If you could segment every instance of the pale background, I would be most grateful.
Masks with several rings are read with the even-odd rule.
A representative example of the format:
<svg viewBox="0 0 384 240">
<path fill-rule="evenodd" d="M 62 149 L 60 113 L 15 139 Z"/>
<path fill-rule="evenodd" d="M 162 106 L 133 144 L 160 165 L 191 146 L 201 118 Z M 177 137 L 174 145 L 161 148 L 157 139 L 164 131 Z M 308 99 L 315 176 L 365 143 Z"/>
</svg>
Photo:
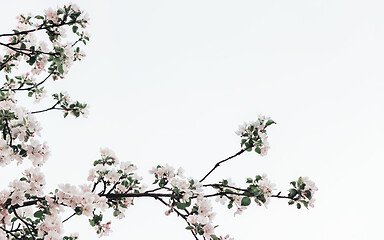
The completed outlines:
<svg viewBox="0 0 384 240">
<path fill-rule="evenodd" d="M 289 182 L 300 176 L 309 176 L 319 186 L 314 209 L 295 209 L 284 200 L 274 199 L 268 208 L 252 206 L 241 216 L 233 217 L 233 212 L 220 205 L 214 205 L 218 213 L 215 223 L 220 225 L 216 234 L 229 234 L 237 239 L 384 239 L 382 227 L 384 210 L 382 185 L 383 159 L 383 110 L 384 18 L 382 1 L 189 1 L 76 1 L 91 17 L 91 41 L 86 49 L 88 57 L 82 62 L 74 65 L 67 78 L 49 89 L 67 90 L 73 98 L 87 102 L 92 107 L 88 119 L 63 119 L 60 112 L 51 112 L 38 116 L 44 129 L 42 139 L 48 142 L 52 151 L 52 156 L 44 168 L 48 182 L 47 193 L 60 183 L 85 183 L 91 163 L 98 158 L 99 147 L 111 147 L 121 159 L 134 162 L 147 183 L 153 181 L 147 171 L 154 165 L 168 163 L 176 167 L 182 166 L 186 171 L 186 175 L 200 178 L 218 161 L 238 151 L 240 139 L 233 133 L 241 122 L 256 120 L 258 112 L 270 116 L 278 123 L 269 129 L 271 149 L 267 157 L 262 158 L 254 153 L 248 153 L 222 166 L 207 181 L 212 181 L 231 176 L 239 185 L 247 178 L 266 172 L 282 191 L 289 188 Z M 174 215 L 164 216 L 165 206 L 151 199 L 137 199 L 135 206 L 126 212 L 127 217 L 122 220 L 112 219 L 113 234 L 103 239 L 193 239 L 191 234 L 184 229 L 185 223 Z M 16 24 L 15 16 L 19 13 L 42 13 L 43 9 L 69 3 L 62 1 L 22 1 L 2 1 L 0 12 L 0 33 L 9 32 Z M 81 239 L 97 239 L 85 216 L 65 223 L 67 232 L 79 231 Z M 9 181 L 20 176 L 21 168 L 11 171 L 6 168 L 0 170 L 2 188 L 6 187 Z"/>
</svg>

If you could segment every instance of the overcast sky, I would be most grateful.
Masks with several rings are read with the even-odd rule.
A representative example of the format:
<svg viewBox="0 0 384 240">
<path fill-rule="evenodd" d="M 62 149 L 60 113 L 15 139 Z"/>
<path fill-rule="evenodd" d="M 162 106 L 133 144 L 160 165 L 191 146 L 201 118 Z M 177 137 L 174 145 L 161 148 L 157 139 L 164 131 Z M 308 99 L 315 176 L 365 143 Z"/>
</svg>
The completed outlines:
<svg viewBox="0 0 384 240">
<path fill-rule="evenodd" d="M 76 1 L 80 7 L 89 13 L 91 40 L 86 48 L 87 58 L 73 66 L 67 78 L 52 85 L 47 90 L 66 90 L 73 98 L 90 103 L 90 116 L 86 119 L 63 119 L 60 112 L 49 112 L 38 117 L 43 127 L 42 139 L 49 144 L 52 154 L 44 169 L 48 182 L 47 193 L 61 183 L 81 184 L 86 182 L 88 170 L 99 154 L 99 147 L 111 147 L 120 159 L 133 161 L 148 184 L 153 180 L 147 171 L 153 166 L 168 163 L 176 167 L 182 166 L 188 175 L 199 179 L 218 161 L 235 153 L 240 149 L 240 139 L 233 133 L 242 122 L 256 120 L 259 113 L 269 116 L 278 123 L 269 128 L 270 153 L 265 158 L 249 152 L 223 165 L 207 181 L 213 182 L 230 176 L 240 187 L 246 179 L 265 172 L 281 191 L 289 188 L 289 182 L 300 176 L 309 176 L 319 187 L 314 208 L 297 210 L 284 200 L 274 199 L 267 208 L 252 206 L 240 216 L 233 217 L 233 212 L 220 205 L 214 205 L 218 214 L 215 221 L 218 234 L 230 234 L 237 239 L 383 239 L 382 218 L 384 213 L 382 183 L 383 162 L 384 72 L 384 18 L 382 1 L 224 1 L 101 1 L 88 1 Z M 165 207 L 151 199 L 137 199 L 134 206 L 126 212 L 126 219 L 112 221 L 113 234 L 103 239 L 193 239 L 181 218 L 164 215 Z M 44 9 L 63 5 L 69 2 L 51 0 L 37 1 L 20 0 L 2 2 L 0 13 L 0 32 L 10 32 L 16 25 L 16 15 L 20 13 L 41 14 Z M 96 235 L 84 216 L 64 223 L 68 232 L 79 231 L 81 239 L 95 239 Z M 22 167 L 14 171 L 0 169 L 3 188 L 21 172 Z"/>
</svg>

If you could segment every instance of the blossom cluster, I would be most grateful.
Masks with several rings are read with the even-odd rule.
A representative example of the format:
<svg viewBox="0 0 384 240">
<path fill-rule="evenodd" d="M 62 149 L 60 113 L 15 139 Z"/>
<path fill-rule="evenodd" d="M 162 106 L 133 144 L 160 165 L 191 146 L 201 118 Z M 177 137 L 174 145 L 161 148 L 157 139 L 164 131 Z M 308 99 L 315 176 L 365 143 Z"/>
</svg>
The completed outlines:
<svg viewBox="0 0 384 240">
<path fill-rule="evenodd" d="M 3 190 L 0 194 L 0 205 L 1 209 L 0 214 L 0 222 L 4 225 L 0 233 L 0 239 L 18 239 L 16 238 L 9 238 L 9 232 L 15 232 L 13 236 L 18 236 L 22 232 L 34 235 L 39 238 L 50 239 L 62 239 L 63 230 L 63 226 L 60 215 L 58 215 L 64 211 L 62 204 L 58 203 L 56 198 L 51 196 L 44 196 L 43 189 L 45 185 L 45 177 L 38 167 L 36 168 L 30 168 L 24 171 L 24 176 L 11 182 L 8 190 Z M 29 202 L 36 202 L 35 206 L 24 205 Z M 20 221 L 16 230 L 13 227 L 17 221 Z M 10 227 L 8 233 L 4 230 L 6 226 Z M 75 235 L 70 237 L 66 239 L 76 239 Z M 22 222 L 23 227 L 20 226 Z"/>
<path fill-rule="evenodd" d="M 60 239 L 64 231 L 63 226 L 62 219 L 60 213 L 64 213 L 64 207 L 58 204 L 55 200 L 48 196 L 47 196 L 37 204 L 38 210 L 32 215 L 37 219 L 35 220 L 37 231 L 38 231 L 37 236 L 41 238 L 52 240 Z"/>
<path fill-rule="evenodd" d="M 196 203 L 192 209 L 191 215 L 187 219 L 190 226 L 187 227 L 187 229 L 195 231 L 197 234 L 202 235 L 206 238 L 211 239 L 211 236 L 214 236 L 214 232 L 215 228 L 212 222 L 214 220 L 215 214 L 212 207 L 211 202 L 209 199 L 205 199 L 203 196 L 199 196 Z"/>
<path fill-rule="evenodd" d="M 222 204 L 227 204 L 228 210 L 236 206 L 236 211 L 234 215 L 240 214 L 247 209 L 247 206 L 251 204 L 251 200 L 253 199 L 255 203 L 262 207 L 262 205 L 266 206 L 268 205 L 272 196 L 272 191 L 275 190 L 275 184 L 270 181 L 265 174 L 261 176 L 257 175 L 254 179 L 250 178 L 247 178 L 248 187 L 246 189 L 242 188 L 238 188 L 230 179 L 225 179 L 217 184 L 211 184 L 210 186 L 218 190 L 217 194 L 216 201 Z"/>
<path fill-rule="evenodd" d="M 61 8 L 44 10 L 45 14 L 35 16 L 23 14 L 18 16 L 18 26 L 13 30 L 14 32 L 7 42 L 1 42 L 1 34 L 0 37 L 0 43 L 5 48 L 4 56 L 0 53 L 0 70 L 4 70 L 6 74 L 10 74 L 19 68 L 19 63 L 25 63 L 20 68 L 23 72 L 14 76 L 6 75 L 6 80 L 0 91 L 27 91 L 29 97 L 34 97 L 36 103 L 48 94 L 43 84 L 50 76 L 55 80 L 65 77 L 74 61 L 82 60 L 86 55 L 83 50 L 79 47 L 79 43 L 86 44 L 89 40 L 90 36 L 85 29 L 88 25 L 89 19 L 88 15 L 83 11 L 79 10 L 78 5 L 72 4 Z M 65 109 L 77 117 L 82 114 L 86 114 L 86 104 L 82 104 L 78 102 L 73 102 L 73 104 L 68 106 L 69 110 Z M 48 75 L 42 80 L 38 81 L 35 79 L 43 72 L 47 72 Z M 48 39 L 44 40 L 41 36 L 42 31 L 44 31 Z M 73 34 L 67 35 L 68 28 Z M 25 72 L 28 66 L 30 70 Z M 37 41 L 38 38 L 42 40 Z"/>
<path fill-rule="evenodd" d="M 105 195 L 112 193 L 127 193 L 132 190 L 137 192 L 141 189 L 138 185 L 138 181 L 139 177 L 132 172 L 137 168 L 128 162 L 122 162 L 118 165 L 118 161 L 113 152 L 108 149 L 101 149 L 101 159 L 96 161 L 94 171 L 89 178 L 90 182 L 96 179 L 95 185 L 82 185 L 78 187 L 67 184 L 60 185 L 53 195 L 43 197 L 43 188 L 45 184 L 45 179 L 39 167 L 25 170 L 22 178 L 12 181 L 9 185 L 10 189 L 0 192 L 0 222 L 4 225 L 13 226 L 13 222 L 19 219 L 23 222 L 28 218 L 35 218 L 34 222 L 37 236 L 46 239 L 62 239 L 62 221 L 59 214 L 63 212 L 63 205 L 72 208 L 77 215 L 83 215 L 91 217 L 90 222 L 95 228 L 97 232 L 100 236 L 107 235 L 110 230 L 110 222 L 104 223 L 101 222 L 102 214 L 95 214 L 96 209 L 104 210 L 108 208 L 113 208 L 115 217 L 123 218 L 123 210 L 132 204 L 133 198 L 126 198 L 116 199 L 109 201 Z M 27 207 L 20 209 L 17 207 L 21 207 L 25 204 L 23 203 L 37 199 L 36 205 L 39 210 L 31 214 L 31 208 Z M 96 187 L 100 182 L 104 183 L 104 190 L 99 193 L 95 193 Z M 0 239 L 6 236 L 4 231 L 0 230 Z M 77 236 L 67 236 L 66 239 L 77 239 Z M 108 194 L 105 194 L 105 190 L 113 184 L 112 188 L 108 189 Z M 16 212 L 23 212 L 18 217 Z M 13 209 L 11 212 L 6 209 Z"/>
<path fill-rule="evenodd" d="M 221 239 L 214 234 L 215 227 L 212 222 L 215 216 L 211 202 L 209 199 L 205 198 L 203 191 L 203 185 L 198 180 L 190 178 L 187 179 L 184 175 L 184 170 L 180 167 L 176 172 L 174 167 L 168 165 L 164 166 L 158 165 L 149 172 L 155 176 L 155 180 L 152 184 L 157 184 L 162 189 L 166 189 L 171 192 L 168 205 L 170 208 L 164 214 L 168 216 L 170 213 L 175 212 L 180 215 L 180 211 L 185 211 L 187 214 L 186 220 L 189 225 L 185 228 L 194 232 L 195 234 L 204 236 L 207 239 Z M 196 199 L 196 203 L 192 205 L 193 199 Z M 229 235 L 228 237 L 223 239 L 229 239 Z M 189 208 L 190 211 L 186 210 Z"/>
<path fill-rule="evenodd" d="M 94 162 L 94 167 L 90 169 L 88 179 L 88 181 L 93 182 L 93 190 L 96 191 L 99 184 L 101 189 L 98 195 L 107 197 L 113 195 L 133 193 L 139 193 L 145 189 L 145 186 L 139 184 L 142 178 L 134 171 L 138 168 L 128 161 L 122 161 L 120 162 L 113 151 L 107 148 L 101 148 L 101 158 L 95 161 Z M 121 219 L 125 217 L 124 210 L 133 205 L 133 197 L 114 197 L 113 199 L 109 199 L 108 203 L 108 207 L 114 209 L 113 215 L 118 218 Z"/>
<path fill-rule="evenodd" d="M 11 223 L 12 216 L 4 206 L 7 206 L 5 205 L 9 204 L 9 197 L 10 193 L 9 190 L 2 190 L 0 193 L 0 204 L 1 208 L 0 213 L 0 224 L 4 226 L 6 225 L 10 225 Z M 0 231 L 0 237 L 2 232 L 3 231 Z M 1 236 L 0 238 L 1 240 Z"/>
<path fill-rule="evenodd" d="M 42 166 L 49 156 L 49 149 L 46 143 L 42 144 L 37 140 L 35 139 L 35 135 L 40 136 L 40 132 L 41 128 L 39 123 L 38 123 L 33 115 L 24 108 L 17 106 L 17 102 L 12 92 L 0 92 L 0 97 L 3 97 L 3 100 L 0 100 L 0 129 L 2 129 L 2 139 L 0 139 L 0 166 L 4 166 L 15 160 L 19 165 L 23 160 L 23 158 L 28 157 L 32 162 L 34 166 Z"/>
<path fill-rule="evenodd" d="M 270 125 L 276 123 L 268 117 L 262 116 L 264 115 L 259 115 L 258 120 L 251 122 L 244 122 L 235 133 L 241 137 L 242 137 L 241 144 L 242 148 L 244 146 L 244 150 L 248 151 L 252 151 L 254 147 L 256 152 L 262 156 L 266 155 L 269 148 L 268 137 L 266 132 L 266 128 Z"/>
<path fill-rule="evenodd" d="M 307 206 L 314 207 L 314 204 L 315 200 L 314 195 L 315 193 L 318 189 L 314 182 L 307 177 L 299 177 L 297 181 L 293 181 L 289 183 L 294 187 L 290 189 L 289 188 L 289 192 L 288 197 L 292 198 L 289 202 L 289 205 L 294 205 L 292 204 L 296 203 L 297 208 L 300 209 L 302 204 L 307 208 L 309 207 Z"/>
<path fill-rule="evenodd" d="M 202 192 L 202 185 L 195 179 L 189 178 L 187 179 L 184 175 L 184 171 L 181 167 L 175 172 L 175 168 L 167 164 L 164 166 L 158 165 L 157 167 L 153 167 L 149 174 L 154 174 L 155 178 L 154 184 L 158 183 L 159 187 L 164 187 L 169 183 L 173 188 L 176 191 L 183 193 L 183 200 L 186 201 L 194 195 L 197 195 Z"/>
<path fill-rule="evenodd" d="M 172 192 L 172 196 L 170 199 L 170 209 L 166 211 L 166 215 L 172 212 L 174 207 L 183 210 L 191 205 L 191 198 L 201 196 L 203 191 L 202 185 L 198 180 L 190 178 L 187 179 L 184 175 L 184 170 L 180 167 L 176 172 L 173 167 L 168 165 L 164 166 L 158 165 L 157 167 L 153 167 L 150 171 L 151 174 L 154 174 L 155 178 L 153 184 L 157 184 L 161 188 L 168 188 Z"/>
<path fill-rule="evenodd" d="M 24 14 L 18 15 L 18 26 L 14 30 L 15 34 L 9 38 L 5 54 L 0 60 L 0 70 L 4 69 L 7 73 L 11 73 L 12 69 L 16 67 L 22 58 L 32 67 L 31 74 L 38 75 L 45 70 L 45 68 L 49 63 L 48 72 L 52 74 L 54 79 L 63 78 L 67 72 L 73 61 L 79 60 L 86 54 L 78 48 L 75 48 L 75 43 L 80 42 L 86 43 L 89 39 L 89 34 L 84 30 L 87 26 L 89 21 L 88 15 L 79 9 L 75 4 L 71 4 L 62 8 L 54 9 L 50 8 L 45 11 L 45 15 L 39 15 L 33 16 Z M 77 37 L 73 43 L 64 43 L 62 42 L 66 36 L 67 26 L 71 26 L 73 32 Z M 41 41 L 37 42 L 37 35 L 36 31 L 42 29 L 47 29 L 46 33 L 50 44 L 45 41 Z M 52 49 L 48 48 L 51 44 Z"/>
<path fill-rule="evenodd" d="M 33 73 L 33 68 L 31 71 L 32 74 L 28 73 L 24 73 L 20 75 L 18 75 L 13 78 L 12 76 L 6 75 L 6 80 L 3 86 L 4 91 L 12 92 L 10 91 L 16 89 L 21 89 L 26 86 L 26 90 L 30 90 L 28 92 L 28 96 L 31 97 L 33 96 L 35 99 L 35 103 L 39 103 L 41 99 L 45 97 L 47 92 L 44 86 L 40 86 L 36 81 L 36 77 Z"/>
<path fill-rule="evenodd" d="M 57 101 L 56 105 L 60 105 L 60 106 L 64 113 L 64 118 L 68 116 L 70 112 L 73 116 L 78 117 L 82 115 L 87 118 L 89 112 L 89 108 L 87 104 L 83 103 L 81 103 L 78 101 L 73 101 L 66 92 L 61 92 L 59 93 L 53 94 L 53 98 Z"/>
<path fill-rule="evenodd" d="M 108 208 L 107 202 L 107 198 L 100 196 L 92 191 L 92 186 L 89 184 L 81 185 L 78 187 L 68 184 L 61 184 L 58 189 L 55 193 L 55 200 L 60 204 L 71 207 L 78 215 L 83 215 L 91 217 L 95 209 L 99 209 L 104 210 Z"/>
<path fill-rule="evenodd" d="M 49 195 L 44 196 L 43 190 L 45 183 L 45 179 L 39 167 L 27 169 L 24 173 L 22 178 L 12 181 L 9 185 L 9 190 L 0 192 L 0 222 L 9 226 L 13 226 L 14 221 L 20 220 L 23 224 L 26 219 L 33 219 L 33 227 L 37 237 L 54 240 L 63 239 L 63 228 L 62 219 L 60 215 L 64 210 L 64 206 L 71 208 L 76 215 L 84 215 L 90 218 L 90 224 L 94 227 L 99 236 L 106 236 L 110 231 L 110 221 L 102 223 L 103 213 L 96 214 L 97 210 L 104 211 L 109 208 L 114 210 L 113 215 L 119 218 L 124 217 L 124 210 L 133 204 L 133 198 L 107 198 L 112 194 L 126 193 L 133 192 L 138 193 L 142 188 L 139 184 L 138 177 L 133 171 L 137 169 L 134 165 L 128 162 L 119 162 L 112 151 L 108 149 L 101 149 L 101 159 L 94 161 L 95 168 L 91 170 L 88 180 L 92 181 L 94 184 L 85 184 L 78 186 L 67 184 L 61 184 L 54 192 Z M 24 207 L 24 204 L 29 201 L 36 201 L 36 206 L 38 210 L 33 213 L 31 207 Z M 77 239 L 76 235 L 66 236 L 66 239 Z M 98 191 L 98 184 L 102 184 L 100 193 Z M 0 240 L 4 233 L 0 228 Z M 30 227 L 27 223 L 26 228 Z M 20 215 L 16 215 L 18 211 Z"/>
</svg>

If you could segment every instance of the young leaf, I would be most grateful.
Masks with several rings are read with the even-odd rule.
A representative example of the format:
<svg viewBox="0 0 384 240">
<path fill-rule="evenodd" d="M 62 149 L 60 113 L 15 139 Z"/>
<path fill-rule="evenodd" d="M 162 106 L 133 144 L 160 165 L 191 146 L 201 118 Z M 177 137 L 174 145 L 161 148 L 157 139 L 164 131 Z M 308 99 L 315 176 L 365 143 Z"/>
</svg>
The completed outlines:
<svg viewBox="0 0 384 240">
<path fill-rule="evenodd" d="M 42 218 L 44 214 L 43 211 L 39 210 L 34 213 L 34 217 L 38 218 Z"/>
<path fill-rule="evenodd" d="M 96 226 L 95 225 L 94 221 L 91 219 L 89 219 L 89 222 L 92 227 Z"/>
<path fill-rule="evenodd" d="M 272 120 L 268 120 L 265 125 L 265 127 L 266 127 L 272 124 L 277 124 Z"/>
<path fill-rule="evenodd" d="M 241 206 L 246 206 L 250 205 L 251 201 L 252 200 L 248 197 L 243 197 L 241 201 Z"/>
<path fill-rule="evenodd" d="M 78 29 L 78 26 L 73 26 L 72 29 L 73 32 L 76 33 Z"/>
</svg>

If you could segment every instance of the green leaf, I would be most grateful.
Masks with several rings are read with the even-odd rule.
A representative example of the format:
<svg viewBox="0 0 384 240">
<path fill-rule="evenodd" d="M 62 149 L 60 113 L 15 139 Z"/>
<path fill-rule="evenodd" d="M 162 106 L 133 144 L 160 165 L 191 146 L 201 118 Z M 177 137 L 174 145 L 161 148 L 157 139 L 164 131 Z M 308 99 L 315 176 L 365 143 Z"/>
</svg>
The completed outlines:
<svg viewBox="0 0 384 240">
<path fill-rule="evenodd" d="M 61 62 L 60 58 L 53 58 L 52 61 L 57 64 L 60 64 Z"/>
<path fill-rule="evenodd" d="M 57 68 L 59 73 L 62 74 L 64 73 L 63 67 L 61 63 L 59 64 L 57 64 Z"/>
<path fill-rule="evenodd" d="M 95 225 L 94 221 L 91 219 L 89 219 L 89 222 L 92 227 L 96 226 Z"/>
<path fill-rule="evenodd" d="M 312 197 L 311 195 L 311 192 L 308 190 L 305 191 L 305 195 L 310 201 Z"/>
<path fill-rule="evenodd" d="M 95 166 L 103 162 L 101 161 L 103 160 L 96 160 L 95 162 L 94 160 L 93 166 Z"/>
<path fill-rule="evenodd" d="M 297 203 L 297 208 L 300 209 L 301 208 L 301 204 L 299 203 Z"/>
<path fill-rule="evenodd" d="M 301 185 L 303 182 L 302 177 L 299 177 L 298 182 L 297 180 L 298 185 Z"/>
<path fill-rule="evenodd" d="M 255 152 L 259 154 L 261 154 L 261 150 L 259 146 L 258 146 L 255 148 Z"/>
<path fill-rule="evenodd" d="M 44 19 L 44 17 L 39 15 L 36 15 L 35 18 L 38 19 Z"/>
<path fill-rule="evenodd" d="M 241 201 L 241 206 L 246 206 L 250 205 L 251 201 L 252 200 L 248 197 L 243 197 Z"/>
<path fill-rule="evenodd" d="M 34 56 L 32 56 L 32 58 L 31 56 L 27 62 L 28 63 L 32 66 L 35 62 L 36 61 L 36 57 Z"/>
<path fill-rule="evenodd" d="M 295 201 L 291 200 L 287 203 L 290 205 L 294 204 L 294 202 Z"/>
<path fill-rule="evenodd" d="M 186 209 L 187 205 L 188 204 L 184 203 L 175 202 L 175 205 L 178 209 L 182 210 Z"/>
<path fill-rule="evenodd" d="M 292 198 L 296 196 L 297 192 L 296 189 L 289 189 L 289 192 L 288 196 Z"/>
<path fill-rule="evenodd" d="M 78 29 L 78 26 L 73 26 L 72 29 L 73 32 L 76 33 Z"/>
<path fill-rule="evenodd" d="M 272 124 L 277 124 L 272 120 L 268 120 L 265 125 L 265 127 L 266 127 Z"/>
<path fill-rule="evenodd" d="M 113 213 L 113 216 L 116 217 L 121 213 L 119 210 L 115 210 Z"/>
<path fill-rule="evenodd" d="M 252 192 L 254 196 L 259 196 L 261 193 L 263 196 L 263 191 L 258 188 L 254 187 L 252 189 L 251 187 L 251 192 Z"/>
<path fill-rule="evenodd" d="M 293 198 L 297 195 L 297 193 L 296 189 L 290 188 L 292 189 L 289 189 L 288 197 Z"/>
<path fill-rule="evenodd" d="M 80 112 L 78 111 L 72 111 L 72 112 L 76 118 L 80 116 Z"/>
<path fill-rule="evenodd" d="M 247 178 L 246 183 L 253 183 L 253 179 L 251 178 Z"/>
<path fill-rule="evenodd" d="M 188 226 L 184 229 L 191 230 L 195 229 L 194 228 L 193 226 Z"/>
<path fill-rule="evenodd" d="M 76 206 L 75 211 L 77 215 L 81 215 L 83 211 L 84 210 L 80 207 L 77 207 Z"/>
<path fill-rule="evenodd" d="M 167 183 L 166 179 L 162 178 L 159 183 L 159 187 L 161 187 L 161 188 L 165 186 Z"/>
<path fill-rule="evenodd" d="M 211 239 L 215 240 L 219 240 L 219 238 L 215 235 L 210 235 Z"/>
<path fill-rule="evenodd" d="M 42 218 L 44 214 L 43 211 L 39 210 L 38 211 L 34 213 L 34 217 L 38 218 Z"/>
</svg>

